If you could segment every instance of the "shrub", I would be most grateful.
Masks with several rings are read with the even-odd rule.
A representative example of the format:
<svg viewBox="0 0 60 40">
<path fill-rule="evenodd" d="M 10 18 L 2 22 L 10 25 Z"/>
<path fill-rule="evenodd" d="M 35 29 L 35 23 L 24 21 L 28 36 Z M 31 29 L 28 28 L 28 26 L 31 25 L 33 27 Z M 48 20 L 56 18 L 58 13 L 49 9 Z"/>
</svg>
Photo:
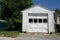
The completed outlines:
<svg viewBox="0 0 60 40">
<path fill-rule="evenodd" d="M 60 25 L 59 24 L 55 24 L 55 31 L 56 33 L 60 33 Z"/>
</svg>

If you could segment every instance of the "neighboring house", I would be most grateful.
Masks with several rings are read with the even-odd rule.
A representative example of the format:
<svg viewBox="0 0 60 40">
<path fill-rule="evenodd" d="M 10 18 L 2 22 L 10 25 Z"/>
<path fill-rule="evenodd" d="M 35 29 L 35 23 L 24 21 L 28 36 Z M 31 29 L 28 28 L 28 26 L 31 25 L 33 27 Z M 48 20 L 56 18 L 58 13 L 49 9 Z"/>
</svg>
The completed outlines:
<svg viewBox="0 0 60 40">
<path fill-rule="evenodd" d="M 55 25 L 54 23 L 55 27 L 55 31 L 56 33 L 60 33 L 60 10 L 55 10 L 54 17 Z"/>
<path fill-rule="evenodd" d="M 60 25 L 60 10 L 58 9 L 56 9 L 54 15 L 55 24 Z"/>
<path fill-rule="evenodd" d="M 56 19 L 58 25 L 60 25 L 60 15 L 58 15 L 57 17 L 57 21 Z"/>
<path fill-rule="evenodd" d="M 53 16 L 54 12 L 54 11 L 49 10 L 38 5 L 34 6 L 30 8 L 26 9 L 20 12 L 24 13 L 23 14 L 23 16 L 22 21 L 23 19 L 22 24 L 22 31 L 25 32 L 39 32 L 46 33 L 50 33 L 55 31 L 54 28 L 54 14 Z"/>
</svg>

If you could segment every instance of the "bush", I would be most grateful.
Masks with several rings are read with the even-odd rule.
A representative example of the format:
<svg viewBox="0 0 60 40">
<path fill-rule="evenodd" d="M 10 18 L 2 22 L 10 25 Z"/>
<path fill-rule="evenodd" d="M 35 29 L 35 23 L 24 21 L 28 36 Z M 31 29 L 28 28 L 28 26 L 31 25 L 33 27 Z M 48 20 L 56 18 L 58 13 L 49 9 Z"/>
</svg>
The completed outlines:
<svg viewBox="0 0 60 40">
<path fill-rule="evenodd" d="M 60 33 L 60 25 L 59 24 L 55 24 L 55 31 L 56 33 Z"/>
</svg>

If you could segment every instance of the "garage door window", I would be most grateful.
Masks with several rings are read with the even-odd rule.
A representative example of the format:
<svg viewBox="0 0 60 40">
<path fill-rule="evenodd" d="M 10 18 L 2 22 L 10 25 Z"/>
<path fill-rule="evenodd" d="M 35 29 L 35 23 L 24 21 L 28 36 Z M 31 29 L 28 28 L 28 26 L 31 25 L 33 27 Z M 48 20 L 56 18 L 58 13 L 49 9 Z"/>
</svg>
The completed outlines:
<svg viewBox="0 0 60 40">
<path fill-rule="evenodd" d="M 33 21 L 33 19 L 31 18 L 29 18 L 29 23 L 32 23 Z"/>
<path fill-rule="evenodd" d="M 42 23 L 42 19 L 39 19 L 39 23 Z"/>
<path fill-rule="evenodd" d="M 43 22 L 46 23 L 47 23 L 47 19 L 43 19 Z"/>
<path fill-rule="evenodd" d="M 34 23 L 37 23 L 37 19 L 34 19 Z"/>
</svg>

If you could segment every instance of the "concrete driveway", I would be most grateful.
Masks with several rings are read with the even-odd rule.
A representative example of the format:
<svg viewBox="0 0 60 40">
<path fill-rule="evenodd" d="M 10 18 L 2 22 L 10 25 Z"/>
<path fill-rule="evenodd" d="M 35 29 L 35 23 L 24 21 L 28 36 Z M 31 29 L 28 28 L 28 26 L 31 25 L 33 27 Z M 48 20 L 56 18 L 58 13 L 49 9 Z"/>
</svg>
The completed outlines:
<svg viewBox="0 0 60 40">
<path fill-rule="evenodd" d="M 60 40 L 60 36 L 47 34 L 37 33 L 30 33 L 32 34 L 28 33 L 24 34 L 25 33 L 21 34 L 17 37 L 16 36 L 15 40 Z"/>
</svg>

